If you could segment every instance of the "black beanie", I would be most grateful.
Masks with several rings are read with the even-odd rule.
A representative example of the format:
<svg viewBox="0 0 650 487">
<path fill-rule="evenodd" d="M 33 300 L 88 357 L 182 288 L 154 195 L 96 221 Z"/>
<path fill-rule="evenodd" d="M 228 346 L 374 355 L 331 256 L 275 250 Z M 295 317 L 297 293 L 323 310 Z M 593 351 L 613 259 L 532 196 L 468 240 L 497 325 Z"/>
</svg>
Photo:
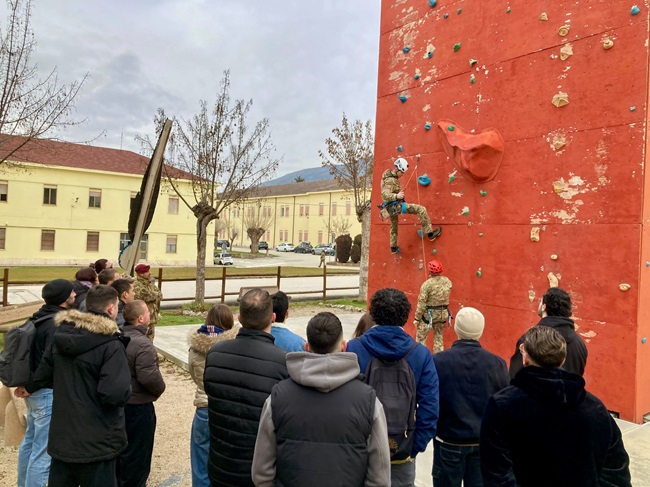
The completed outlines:
<svg viewBox="0 0 650 487">
<path fill-rule="evenodd" d="M 42 297 L 47 305 L 61 305 L 69 298 L 73 290 L 73 286 L 70 281 L 63 279 L 57 279 L 49 282 L 42 288 Z"/>
</svg>

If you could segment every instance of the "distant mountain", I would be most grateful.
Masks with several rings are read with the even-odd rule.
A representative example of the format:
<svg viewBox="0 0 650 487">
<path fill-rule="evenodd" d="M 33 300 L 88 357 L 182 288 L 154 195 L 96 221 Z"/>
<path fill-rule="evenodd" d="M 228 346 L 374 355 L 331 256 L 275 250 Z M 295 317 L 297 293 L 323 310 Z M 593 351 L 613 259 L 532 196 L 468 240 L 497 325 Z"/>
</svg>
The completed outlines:
<svg viewBox="0 0 650 487">
<path fill-rule="evenodd" d="M 308 168 L 292 172 L 280 177 L 264 183 L 262 186 L 270 186 L 296 183 L 295 179 L 299 177 L 304 179 L 305 182 L 332 179 L 332 177 L 329 172 L 329 168 L 325 167 L 316 167 L 314 168 Z"/>
</svg>

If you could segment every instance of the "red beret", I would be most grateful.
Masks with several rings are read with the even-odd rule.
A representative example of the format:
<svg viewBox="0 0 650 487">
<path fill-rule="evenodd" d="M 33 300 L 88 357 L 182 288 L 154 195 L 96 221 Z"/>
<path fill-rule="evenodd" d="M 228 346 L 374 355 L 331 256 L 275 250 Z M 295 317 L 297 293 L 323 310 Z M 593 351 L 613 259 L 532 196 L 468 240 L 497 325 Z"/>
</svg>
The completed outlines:
<svg viewBox="0 0 650 487">
<path fill-rule="evenodd" d="M 138 264 L 135 268 L 135 272 L 139 274 L 142 274 L 147 272 L 150 270 L 150 266 L 146 264 Z"/>
</svg>

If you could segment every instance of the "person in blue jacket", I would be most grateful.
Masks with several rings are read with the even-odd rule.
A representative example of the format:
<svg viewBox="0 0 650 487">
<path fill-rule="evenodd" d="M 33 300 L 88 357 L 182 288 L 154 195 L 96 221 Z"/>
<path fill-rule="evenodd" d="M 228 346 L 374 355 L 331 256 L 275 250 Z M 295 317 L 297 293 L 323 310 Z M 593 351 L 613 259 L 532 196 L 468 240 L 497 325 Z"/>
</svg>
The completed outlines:
<svg viewBox="0 0 650 487">
<path fill-rule="evenodd" d="M 397 361 L 409 354 L 406 360 L 414 375 L 416 386 L 417 407 L 416 411 L 415 438 L 411 455 L 407 462 L 391 463 L 391 479 L 392 487 L 403 486 L 413 486 L 415 479 L 415 459 L 417 454 L 425 451 L 430 441 L 435 437 L 439 410 L 438 377 L 431 352 L 425 347 L 417 343 L 403 328 L 407 321 L 411 310 L 411 305 L 404 293 L 398 289 L 386 288 L 378 291 L 371 297 L 369 313 L 377 325 L 366 331 L 363 335 L 348 342 L 347 351 L 357 354 L 360 369 L 363 373 L 367 368 L 373 356 L 386 361 Z"/>
</svg>

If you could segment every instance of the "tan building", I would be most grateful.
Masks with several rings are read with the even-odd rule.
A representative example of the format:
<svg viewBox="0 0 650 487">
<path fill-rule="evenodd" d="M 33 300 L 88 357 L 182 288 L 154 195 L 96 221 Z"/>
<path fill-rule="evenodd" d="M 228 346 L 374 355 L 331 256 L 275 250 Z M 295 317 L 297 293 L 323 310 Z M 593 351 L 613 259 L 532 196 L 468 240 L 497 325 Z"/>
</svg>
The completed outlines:
<svg viewBox="0 0 650 487">
<path fill-rule="evenodd" d="M 39 265 L 50 264 L 82 266 L 101 258 L 117 261 L 121 249 L 129 243 L 127 232 L 131 198 L 139 191 L 143 173 L 150 159 L 129 151 L 45 140 L 30 142 L 9 159 L 20 164 L 5 163 L 0 166 L 0 265 Z M 162 184 L 153 220 L 143 239 L 140 258 L 155 265 L 196 265 L 196 219 L 168 185 Z M 191 198 L 191 191 L 187 180 L 180 180 L 181 190 Z M 212 251 L 207 251 L 206 262 L 212 264 Z M 210 238 L 207 249 L 213 249 L 213 242 Z"/>
<path fill-rule="evenodd" d="M 232 244 L 247 247 L 251 244 L 246 232 L 247 220 L 252 219 L 268 229 L 262 238 L 272 248 L 283 242 L 297 244 L 303 241 L 307 241 L 314 245 L 333 242 L 337 236 L 346 233 L 354 236 L 361 233 L 361 224 L 357 221 L 353 193 L 340 189 L 335 180 L 321 180 L 274 186 L 266 186 L 260 189 L 261 195 L 231 208 L 221 217 L 222 223 L 218 224 L 218 238 L 228 240 L 233 229 L 238 233 Z"/>
</svg>

